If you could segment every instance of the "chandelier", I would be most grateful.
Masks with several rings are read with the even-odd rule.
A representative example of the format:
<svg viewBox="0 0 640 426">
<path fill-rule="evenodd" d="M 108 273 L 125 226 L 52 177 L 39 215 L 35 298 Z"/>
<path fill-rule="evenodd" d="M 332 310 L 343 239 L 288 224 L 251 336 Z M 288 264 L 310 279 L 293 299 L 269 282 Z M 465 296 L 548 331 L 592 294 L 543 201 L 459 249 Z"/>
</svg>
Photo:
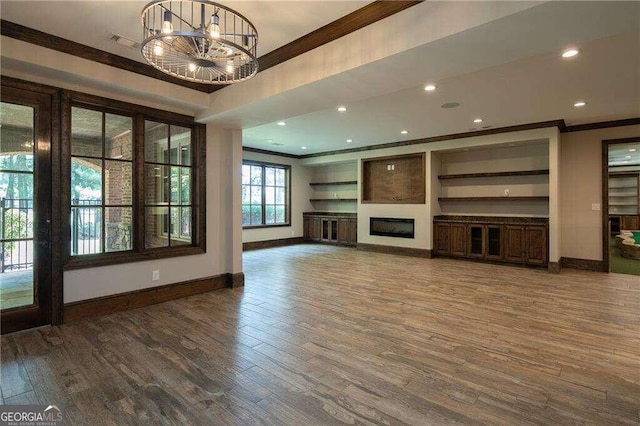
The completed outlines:
<svg viewBox="0 0 640 426">
<path fill-rule="evenodd" d="M 142 11 L 141 18 L 143 29 L 142 55 L 152 66 L 165 73 L 181 79 L 194 82 L 218 85 L 240 82 L 252 77 L 258 72 L 257 49 L 258 34 L 252 23 L 239 13 L 222 5 L 206 0 L 157 0 L 148 4 Z"/>
</svg>

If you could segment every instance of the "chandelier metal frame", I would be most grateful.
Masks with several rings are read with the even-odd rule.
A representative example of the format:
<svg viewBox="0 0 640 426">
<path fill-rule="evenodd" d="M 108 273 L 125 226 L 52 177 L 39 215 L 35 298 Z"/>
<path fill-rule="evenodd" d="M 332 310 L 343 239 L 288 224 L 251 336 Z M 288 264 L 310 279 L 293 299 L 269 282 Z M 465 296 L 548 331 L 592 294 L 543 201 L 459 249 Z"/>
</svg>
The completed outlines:
<svg viewBox="0 0 640 426">
<path fill-rule="evenodd" d="M 156 0 L 147 4 L 142 10 L 141 19 L 143 30 L 143 40 L 141 46 L 142 55 L 149 64 L 161 71 L 178 78 L 193 82 L 216 85 L 224 85 L 246 80 L 256 75 L 258 71 L 257 48 L 258 34 L 253 24 L 241 14 L 223 5 L 206 0 Z"/>
</svg>

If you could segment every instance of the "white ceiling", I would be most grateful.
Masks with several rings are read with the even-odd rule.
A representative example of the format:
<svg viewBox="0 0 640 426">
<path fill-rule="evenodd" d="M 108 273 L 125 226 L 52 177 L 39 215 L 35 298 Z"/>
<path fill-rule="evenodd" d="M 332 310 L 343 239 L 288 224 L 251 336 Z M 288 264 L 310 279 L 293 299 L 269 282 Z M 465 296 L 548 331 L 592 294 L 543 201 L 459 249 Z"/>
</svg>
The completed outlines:
<svg viewBox="0 0 640 426">
<path fill-rule="evenodd" d="M 499 127 L 564 118 L 569 125 L 627 118 L 640 117 L 640 2 L 589 1 L 585 2 L 554 1 L 534 3 L 516 13 L 439 38 L 416 47 L 279 94 L 231 108 L 207 119 L 216 125 L 243 129 L 243 145 L 292 154 L 307 154 L 464 132 L 489 126 Z M 0 1 L 2 18 L 142 62 L 140 53 L 107 40 L 112 31 L 140 41 L 139 13 L 147 1 Z M 260 33 L 259 56 L 368 4 L 360 1 L 341 2 L 274 1 L 223 1 L 252 20 Z M 414 16 L 419 8 L 430 15 L 461 3 L 428 1 L 400 13 Z M 500 2 L 475 2 L 464 10 L 499 8 Z M 581 54 L 567 61 L 559 56 L 567 47 L 578 47 Z M 423 88 L 426 82 L 435 82 L 438 89 L 428 94 Z M 447 102 L 460 102 L 459 108 L 443 110 L 440 106 Z M 454 25 L 448 19 L 434 22 L 446 29 Z M 213 94 L 211 102 L 218 102 L 219 95 L 231 89 L 224 89 Z M 573 103 L 580 100 L 588 102 L 584 108 L 574 108 Z M 342 114 L 335 110 L 341 104 L 349 110 Z M 480 125 L 472 122 L 478 117 L 484 119 Z M 285 121 L 287 126 L 277 126 L 277 121 Z M 264 74 L 278 72 L 277 66 Z M 403 25 L 398 31 L 411 31 Z M 52 68 L 41 72 L 56 73 Z"/>
<path fill-rule="evenodd" d="M 295 154 L 309 154 L 483 129 L 559 119 L 565 119 L 568 125 L 640 117 L 640 2 L 552 2 L 527 10 L 419 47 L 329 79 L 304 92 L 239 108 L 224 119 L 241 121 L 245 146 Z M 286 116 L 258 125 L 259 109 L 282 108 L 288 102 L 294 103 L 339 92 L 341 87 L 347 102 L 337 101 L 330 107 Z M 571 46 L 579 47 L 580 55 L 570 59 L 561 58 L 562 51 Z M 428 93 L 423 90 L 424 82 L 436 82 L 437 91 Z M 441 104 L 459 101 L 460 107 L 453 109 L 441 109 Z M 572 104 L 581 100 L 587 101 L 586 107 L 576 108 Z M 342 114 L 335 109 L 342 103 L 349 109 Z M 484 121 L 478 125 L 472 121 L 481 117 Z M 277 126 L 277 121 L 285 121 L 287 126 Z"/>
<path fill-rule="evenodd" d="M 141 62 L 145 62 L 139 50 L 125 47 L 109 40 L 110 34 L 115 33 L 138 42 L 142 42 L 141 11 L 148 1 L 108 0 L 45 1 L 31 0 L 1 0 L 0 5 L 0 14 L 3 19 L 131 59 Z M 256 26 L 259 35 L 258 56 L 263 55 L 362 7 L 371 1 L 278 1 L 264 0 L 252 1 L 218 1 L 242 14 Z"/>
</svg>

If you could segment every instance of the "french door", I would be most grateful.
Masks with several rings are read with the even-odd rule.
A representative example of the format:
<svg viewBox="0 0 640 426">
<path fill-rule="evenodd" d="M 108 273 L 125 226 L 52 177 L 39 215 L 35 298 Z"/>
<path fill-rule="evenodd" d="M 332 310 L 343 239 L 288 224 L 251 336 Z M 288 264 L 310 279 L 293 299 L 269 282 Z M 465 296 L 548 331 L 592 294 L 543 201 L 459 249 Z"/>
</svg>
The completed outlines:
<svg viewBox="0 0 640 426">
<path fill-rule="evenodd" d="M 52 103 L 50 95 L 3 85 L 0 100 L 0 301 L 1 332 L 5 333 L 51 323 L 52 305 L 52 293 L 51 289 L 52 273 L 51 239 L 52 225 L 51 211 L 52 201 Z"/>
</svg>

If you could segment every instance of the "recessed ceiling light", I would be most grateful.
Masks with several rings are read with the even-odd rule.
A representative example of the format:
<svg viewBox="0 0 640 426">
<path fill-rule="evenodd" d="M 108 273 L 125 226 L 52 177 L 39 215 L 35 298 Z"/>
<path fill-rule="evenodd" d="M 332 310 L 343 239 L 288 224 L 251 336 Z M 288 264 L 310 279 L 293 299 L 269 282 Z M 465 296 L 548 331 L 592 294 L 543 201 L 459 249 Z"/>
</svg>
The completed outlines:
<svg viewBox="0 0 640 426">
<path fill-rule="evenodd" d="M 408 131 L 406 130 L 402 130 L 400 133 L 404 135 L 408 134 Z"/>
<path fill-rule="evenodd" d="M 436 86 L 433 84 L 429 84 L 425 86 L 424 90 L 427 91 L 432 91 L 436 90 Z"/>
<path fill-rule="evenodd" d="M 576 49 L 570 49 L 563 52 L 562 55 L 563 58 L 569 58 L 577 55 L 580 52 Z"/>
<path fill-rule="evenodd" d="M 347 111 L 347 108 L 344 106 L 340 106 L 336 109 L 340 112 L 344 112 Z"/>
<path fill-rule="evenodd" d="M 352 139 L 347 139 L 346 142 L 348 143 L 352 143 L 353 142 Z"/>
<path fill-rule="evenodd" d="M 634 148 L 630 149 L 629 148 L 629 152 L 636 152 L 636 149 Z"/>
<path fill-rule="evenodd" d="M 627 156 L 624 157 L 628 159 L 632 158 L 631 155 L 627 155 Z"/>
<path fill-rule="evenodd" d="M 285 122 L 281 121 L 276 124 L 279 126 L 285 126 L 286 124 Z"/>
<path fill-rule="evenodd" d="M 308 148 L 306 146 L 302 146 L 301 148 L 302 150 L 306 150 Z"/>
<path fill-rule="evenodd" d="M 457 107 L 461 104 L 457 102 L 450 102 L 441 105 L 441 108 L 448 109 Z"/>
<path fill-rule="evenodd" d="M 477 118 L 472 121 L 475 123 L 481 123 L 483 120 L 481 118 Z"/>
<path fill-rule="evenodd" d="M 584 107 L 587 103 L 583 101 L 579 101 L 575 103 L 574 102 L 574 107 Z"/>
<path fill-rule="evenodd" d="M 628 161 L 623 161 L 624 164 L 628 164 Z"/>
</svg>

